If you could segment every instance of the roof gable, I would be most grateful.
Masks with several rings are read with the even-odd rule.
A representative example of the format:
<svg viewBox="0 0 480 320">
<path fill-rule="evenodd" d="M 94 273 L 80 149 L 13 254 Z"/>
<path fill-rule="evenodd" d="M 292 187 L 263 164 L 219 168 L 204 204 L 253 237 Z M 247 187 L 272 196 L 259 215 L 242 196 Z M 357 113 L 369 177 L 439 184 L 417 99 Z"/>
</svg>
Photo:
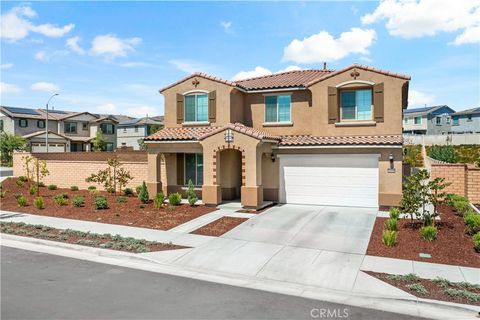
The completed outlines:
<svg viewBox="0 0 480 320">
<path fill-rule="evenodd" d="M 213 76 L 203 73 L 198 72 L 192 74 L 177 81 L 159 90 L 160 93 L 164 92 L 164 91 L 169 89 L 192 78 L 199 77 L 220 83 L 234 87 L 236 87 L 236 83 L 231 81 L 226 80 Z"/>
</svg>

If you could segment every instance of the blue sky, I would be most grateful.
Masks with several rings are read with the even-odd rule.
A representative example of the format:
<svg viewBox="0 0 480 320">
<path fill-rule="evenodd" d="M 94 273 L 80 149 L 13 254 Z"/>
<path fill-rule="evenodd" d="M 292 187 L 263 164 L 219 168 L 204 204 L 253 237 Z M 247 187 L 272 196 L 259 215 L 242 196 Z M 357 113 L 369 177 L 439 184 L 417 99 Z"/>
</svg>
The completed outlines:
<svg viewBox="0 0 480 320">
<path fill-rule="evenodd" d="M 163 114 L 163 99 L 157 90 L 195 71 L 201 71 L 228 79 L 301 68 L 321 68 L 325 60 L 329 68 L 337 69 L 356 62 L 411 75 L 410 107 L 439 104 L 446 104 L 457 110 L 480 106 L 480 1 L 423 0 L 406 3 L 401 0 L 388 0 L 383 2 L 194 2 L 1 2 L 1 104 L 22 107 L 42 107 L 53 91 L 61 93 L 52 103 L 57 109 L 129 114 L 135 116 Z"/>
</svg>

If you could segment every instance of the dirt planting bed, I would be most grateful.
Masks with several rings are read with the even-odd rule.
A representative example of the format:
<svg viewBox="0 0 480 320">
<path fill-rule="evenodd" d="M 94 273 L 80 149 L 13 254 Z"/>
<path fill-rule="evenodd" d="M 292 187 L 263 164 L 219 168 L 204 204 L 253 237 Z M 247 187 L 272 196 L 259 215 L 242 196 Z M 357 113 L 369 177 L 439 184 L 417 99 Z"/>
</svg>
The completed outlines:
<svg viewBox="0 0 480 320">
<path fill-rule="evenodd" d="M 10 178 L 2 182 L 2 189 L 5 193 L 5 197 L 1 199 L 0 208 L 3 210 L 55 217 L 124 225 L 154 229 L 167 230 L 206 214 L 216 210 L 215 208 L 203 206 L 193 206 L 183 204 L 175 207 L 164 205 L 159 209 L 155 208 L 152 201 L 148 203 L 144 204 L 134 195 L 126 197 L 122 203 L 117 202 L 114 195 L 101 191 L 94 194 L 87 190 L 72 191 L 64 188 L 55 190 L 50 190 L 46 187 L 40 187 L 40 195 L 44 200 L 44 209 L 37 209 L 33 204 L 36 195 L 29 195 L 29 184 L 27 181 L 22 187 L 16 184 L 16 178 Z M 108 209 L 100 210 L 95 209 L 94 204 L 95 197 L 99 195 L 106 197 L 108 204 Z M 55 203 L 53 198 L 57 195 L 62 193 L 67 193 L 68 197 L 66 205 L 60 206 Z M 75 196 L 81 196 L 85 197 L 85 204 L 80 207 L 73 206 L 72 201 Z M 27 198 L 27 206 L 20 208 L 15 197 L 20 193 Z"/>
<path fill-rule="evenodd" d="M 193 234 L 218 237 L 236 227 L 247 220 L 249 218 L 226 217 L 222 217 L 190 233 Z"/>
<path fill-rule="evenodd" d="M 367 252 L 368 255 L 379 256 L 428 262 L 480 268 L 480 253 L 476 252 L 473 245 L 472 237 L 465 233 L 465 225 L 462 216 L 458 215 L 452 207 L 448 206 L 441 206 L 439 209 L 441 220 L 436 223 L 438 230 L 438 235 L 436 240 L 432 241 L 426 241 L 421 238 L 420 231 L 421 223 L 417 221 L 412 221 L 409 219 L 398 219 L 398 243 L 393 247 L 388 247 L 382 243 L 382 233 L 386 218 L 377 218 L 374 227 Z M 431 255 L 431 258 L 420 258 L 419 253 L 426 253 Z"/>
</svg>

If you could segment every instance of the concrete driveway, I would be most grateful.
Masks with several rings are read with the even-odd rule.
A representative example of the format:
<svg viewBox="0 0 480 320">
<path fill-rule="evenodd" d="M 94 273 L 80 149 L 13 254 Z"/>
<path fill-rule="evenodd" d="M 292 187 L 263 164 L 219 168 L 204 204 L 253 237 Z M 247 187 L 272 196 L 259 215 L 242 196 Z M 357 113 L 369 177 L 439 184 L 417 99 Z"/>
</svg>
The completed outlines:
<svg viewBox="0 0 480 320">
<path fill-rule="evenodd" d="M 172 263 L 197 269 L 237 274 L 281 281 L 318 286 L 331 289 L 363 292 L 375 286 L 375 290 L 387 296 L 404 296 L 405 293 L 361 272 L 360 269 L 368 244 L 377 212 L 376 209 L 293 205 L 284 205 L 274 207 L 252 218 L 219 238 L 214 239 L 190 251 L 177 259 Z"/>
</svg>

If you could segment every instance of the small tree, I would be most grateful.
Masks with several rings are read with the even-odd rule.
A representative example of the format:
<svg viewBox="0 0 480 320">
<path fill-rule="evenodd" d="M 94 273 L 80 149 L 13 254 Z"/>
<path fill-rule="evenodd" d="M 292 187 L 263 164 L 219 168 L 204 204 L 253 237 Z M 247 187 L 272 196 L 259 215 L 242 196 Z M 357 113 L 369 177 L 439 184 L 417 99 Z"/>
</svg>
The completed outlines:
<svg viewBox="0 0 480 320">
<path fill-rule="evenodd" d="M 49 173 L 46 162 L 45 160 L 39 160 L 38 158 L 31 156 L 25 156 L 21 158 L 24 160 L 24 167 L 27 179 L 31 182 L 35 181 L 36 190 L 37 198 L 40 194 L 39 187 L 42 181 Z"/>
<path fill-rule="evenodd" d="M 139 147 L 140 150 L 145 150 L 143 151 L 147 150 L 147 144 L 145 143 L 143 138 L 141 138 L 137 140 Z"/>
<path fill-rule="evenodd" d="M 11 134 L 4 132 L 0 132 L 0 153 L 1 163 L 8 166 L 13 166 L 12 160 L 12 156 L 14 151 L 24 151 L 27 147 L 27 140 L 22 137 L 18 135 Z"/>
<path fill-rule="evenodd" d="M 107 191 L 112 190 L 116 197 L 117 187 L 120 194 L 123 189 L 133 177 L 130 174 L 130 172 L 121 167 L 123 165 L 116 159 L 108 159 L 107 162 L 108 167 L 106 169 L 100 170 L 96 174 L 92 174 L 86 178 L 86 182 L 95 182 L 99 184 L 102 184 Z"/>
<path fill-rule="evenodd" d="M 188 182 L 187 197 L 188 201 L 191 206 L 194 206 L 198 198 L 194 190 L 194 185 L 191 179 L 190 178 Z"/>
<path fill-rule="evenodd" d="M 149 200 L 149 195 L 147 187 L 145 182 L 144 180 L 138 194 L 138 197 L 142 203 L 147 203 Z"/>
<path fill-rule="evenodd" d="M 95 137 L 93 141 L 93 150 L 96 151 L 102 151 L 105 149 L 105 145 L 106 143 L 103 134 L 102 130 L 99 128 L 96 133 Z"/>
</svg>

